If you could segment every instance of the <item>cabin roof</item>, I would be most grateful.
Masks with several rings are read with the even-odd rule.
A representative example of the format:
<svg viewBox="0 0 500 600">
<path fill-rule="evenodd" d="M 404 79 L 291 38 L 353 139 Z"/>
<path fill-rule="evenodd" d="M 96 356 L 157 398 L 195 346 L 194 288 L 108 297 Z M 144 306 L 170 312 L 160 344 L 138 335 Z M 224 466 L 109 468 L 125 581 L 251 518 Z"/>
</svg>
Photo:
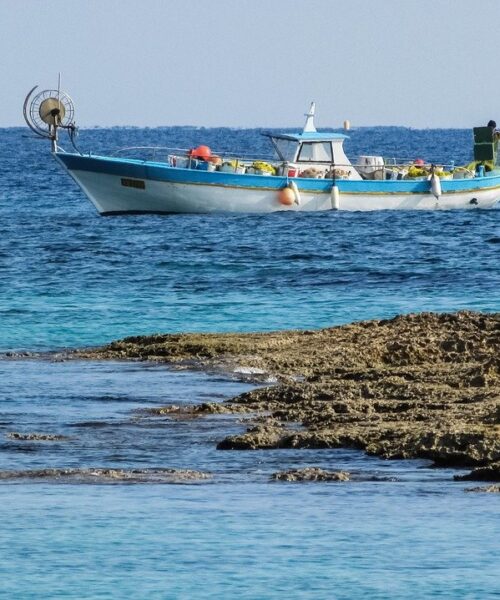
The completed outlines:
<svg viewBox="0 0 500 600">
<path fill-rule="evenodd" d="M 273 133 L 269 132 L 264 134 L 265 136 L 273 138 L 301 142 L 317 142 L 349 139 L 346 135 L 334 132 L 312 132 L 290 133 Z"/>
</svg>

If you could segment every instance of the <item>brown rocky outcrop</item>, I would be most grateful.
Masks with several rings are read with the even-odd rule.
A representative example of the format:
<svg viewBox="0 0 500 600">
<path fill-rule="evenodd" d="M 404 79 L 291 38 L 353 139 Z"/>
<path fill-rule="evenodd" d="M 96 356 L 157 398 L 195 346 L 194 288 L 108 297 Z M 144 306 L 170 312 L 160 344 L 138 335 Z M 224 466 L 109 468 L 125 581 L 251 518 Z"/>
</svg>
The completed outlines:
<svg viewBox="0 0 500 600">
<path fill-rule="evenodd" d="M 198 416 L 212 412 L 256 413 L 261 416 L 244 433 L 221 440 L 218 447 L 224 449 L 353 447 L 388 458 L 427 458 L 439 465 L 483 467 L 500 462 L 500 315 L 463 311 L 451 314 L 424 313 L 363 322 L 315 331 L 293 331 L 247 334 L 198 334 L 158 335 L 126 338 L 99 349 L 77 352 L 77 357 L 152 360 L 205 368 L 259 372 L 255 379 L 262 382 L 270 374 L 278 383 L 253 390 L 222 404 L 185 409 Z M 176 413 L 171 407 L 166 407 L 163 414 Z"/>
</svg>

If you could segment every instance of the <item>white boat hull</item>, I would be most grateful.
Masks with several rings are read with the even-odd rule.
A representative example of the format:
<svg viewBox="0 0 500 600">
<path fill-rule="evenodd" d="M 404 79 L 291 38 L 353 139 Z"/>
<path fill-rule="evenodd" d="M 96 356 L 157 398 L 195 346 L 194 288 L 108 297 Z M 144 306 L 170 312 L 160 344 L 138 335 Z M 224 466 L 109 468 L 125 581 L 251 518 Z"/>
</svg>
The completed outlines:
<svg viewBox="0 0 500 600">
<path fill-rule="evenodd" d="M 500 197 L 500 177 L 483 178 L 478 184 L 476 178 L 459 183 L 463 189 L 446 189 L 445 185 L 452 182 L 443 182 L 443 194 L 437 198 L 433 195 L 427 182 L 417 182 L 424 192 L 398 191 L 404 182 L 348 181 L 338 181 L 339 197 L 334 201 L 331 192 L 324 189 L 329 186 L 331 191 L 332 182 L 294 178 L 300 188 L 300 203 L 287 206 L 280 204 L 277 194 L 287 180 L 279 177 L 251 176 L 220 173 L 195 173 L 200 180 L 190 180 L 193 176 L 189 169 L 179 169 L 155 165 L 151 170 L 154 174 L 161 173 L 162 181 L 156 176 L 149 178 L 147 165 L 138 161 L 113 161 L 109 170 L 119 170 L 118 174 L 103 172 L 102 162 L 110 159 L 86 158 L 85 169 L 72 168 L 72 162 L 65 160 L 68 155 L 55 154 L 101 215 L 132 213 L 269 213 L 279 211 L 325 211 L 335 209 L 350 211 L 396 210 L 436 210 L 492 208 Z M 307 189 L 321 184 L 322 190 Z M 92 170 L 92 160 L 96 161 L 96 170 Z"/>
</svg>

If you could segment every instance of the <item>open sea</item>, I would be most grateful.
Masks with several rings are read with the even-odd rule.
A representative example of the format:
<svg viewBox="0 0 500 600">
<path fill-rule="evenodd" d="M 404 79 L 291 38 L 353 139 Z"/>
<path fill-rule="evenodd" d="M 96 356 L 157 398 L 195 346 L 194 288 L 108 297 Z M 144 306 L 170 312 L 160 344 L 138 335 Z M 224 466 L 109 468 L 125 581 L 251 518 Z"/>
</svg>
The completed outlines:
<svg viewBox="0 0 500 600">
<path fill-rule="evenodd" d="M 147 363 L 60 360 L 62 349 L 99 345 L 124 336 L 160 332 L 267 331 L 294 328 L 315 328 L 418 311 L 500 310 L 500 211 L 325 213 L 316 214 L 131 216 L 102 218 L 51 157 L 48 143 L 32 138 L 25 128 L 0 129 L 0 340 L 0 598 L 138 598 L 351 599 L 422 598 L 479 599 L 500 597 L 500 496 L 465 492 L 475 484 L 453 481 L 454 470 L 436 470 L 426 461 L 386 461 L 351 450 L 217 451 L 217 441 L 246 427 L 237 416 L 217 415 L 189 421 L 149 415 L 144 409 L 163 405 L 223 400 L 253 387 L 235 374 L 193 372 Z M 105 154 L 124 146 L 155 145 L 185 148 L 207 143 L 215 150 L 267 151 L 260 129 L 148 128 L 83 129 L 78 142 L 83 149 Z M 346 143 L 347 155 L 372 154 L 464 164 L 471 160 L 472 136 L 469 130 L 417 130 L 393 127 L 355 129 Z M 269 481 L 273 472 L 307 465 L 352 472 L 351 482 L 297 484 Z M 211 473 L 211 479 L 174 484 L 147 474 L 166 468 L 193 469 Z M 61 436 L 51 440 L 22 439 L 29 432 Z M 102 467 L 124 474 L 112 480 L 99 475 Z M 143 479 L 126 479 L 133 470 L 143 470 Z"/>
</svg>

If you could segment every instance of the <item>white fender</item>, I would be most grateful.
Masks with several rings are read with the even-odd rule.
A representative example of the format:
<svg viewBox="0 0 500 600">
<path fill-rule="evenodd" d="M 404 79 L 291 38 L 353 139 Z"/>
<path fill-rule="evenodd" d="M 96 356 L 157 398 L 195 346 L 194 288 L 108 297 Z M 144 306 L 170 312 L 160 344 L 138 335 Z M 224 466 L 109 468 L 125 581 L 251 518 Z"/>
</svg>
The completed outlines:
<svg viewBox="0 0 500 600">
<path fill-rule="evenodd" d="M 337 185 L 333 185 L 331 191 L 331 198 L 332 210 L 339 210 L 340 204 L 340 193 L 339 189 Z"/>
<path fill-rule="evenodd" d="M 434 172 L 430 177 L 431 191 L 437 200 L 438 200 L 442 194 L 442 191 L 440 179 Z"/>
<path fill-rule="evenodd" d="M 300 205 L 301 201 L 301 198 L 300 193 L 296 184 L 294 181 L 289 181 L 289 186 L 292 190 L 294 194 L 295 200 L 295 204 Z"/>
</svg>

